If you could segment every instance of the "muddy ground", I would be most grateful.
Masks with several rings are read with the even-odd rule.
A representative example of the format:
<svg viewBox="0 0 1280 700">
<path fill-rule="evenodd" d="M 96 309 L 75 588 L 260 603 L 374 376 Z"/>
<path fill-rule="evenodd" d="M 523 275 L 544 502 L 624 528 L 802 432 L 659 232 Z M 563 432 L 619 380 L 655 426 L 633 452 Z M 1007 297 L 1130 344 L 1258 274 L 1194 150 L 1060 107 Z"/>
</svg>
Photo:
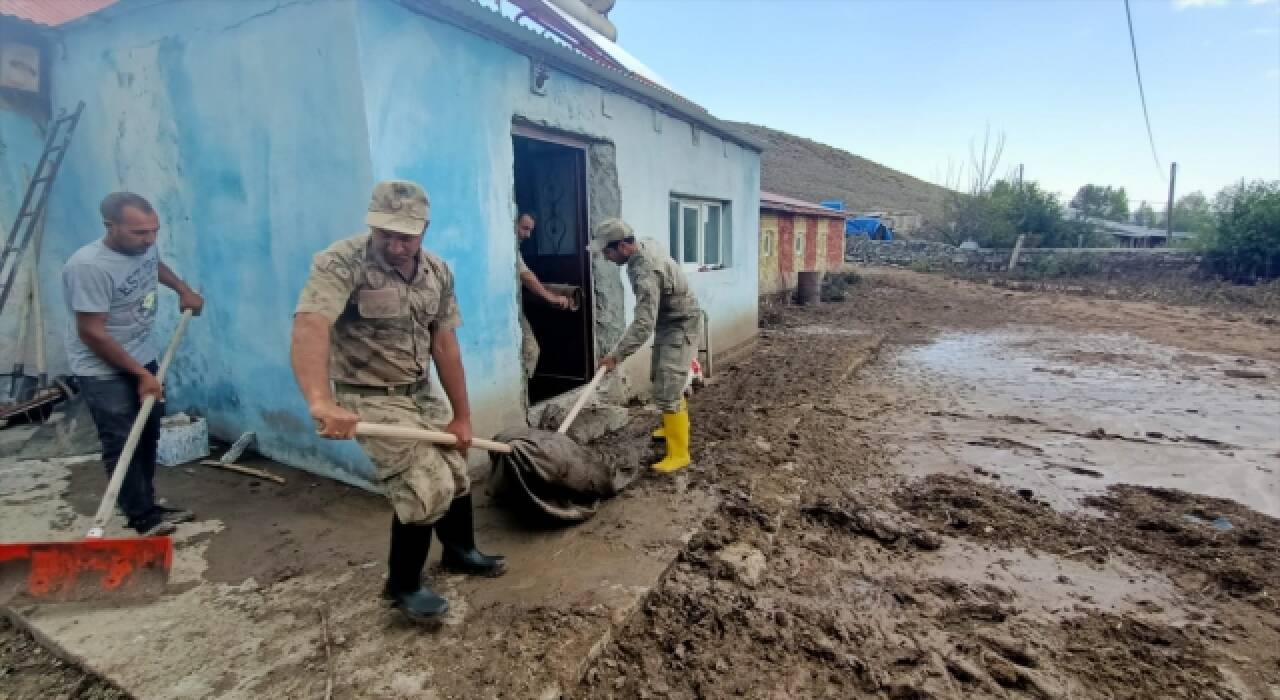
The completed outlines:
<svg viewBox="0 0 1280 700">
<path fill-rule="evenodd" d="M 755 356 L 694 401 L 699 450 L 693 478 L 712 482 L 726 496 L 637 615 L 584 677 L 579 697 L 1280 697 L 1280 620 L 1274 596 L 1280 583 L 1280 520 L 1236 502 L 1195 493 L 1203 485 L 1273 504 L 1280 458 L 1280 405 L 1276 374 L 1280 337 L 1270 324 L 1229 312 L 1017 292 L 902 272 L 867 272 L 851 303 L 806 310 L 784 309 L 767 318 Z M 962 367 L 1010 363 L 994 374 L 1035 376 L 1066 391 L 1022 402 L 997 400 L 983 375 L 948 377 L 908 358 L 955 337 L 997 338 L 1013 329 L 1047 338 L 1056 359 L 993 356 L 989 345 L 969 343 Z M 1073 396 L 1071 377 L 1099 371 L 1103 387 L 1127 378 L 1160 389 L 1141 432 L 1090 402 L 1091 386 Z M 1155 473 L 1173 452 L 1213 470 L 1186 481 L 1191 490 L 1124 484 L 1130 466 L 1146 466 L 1153 484 L 1185 475 Z M 867 336 L 882 337 L 852 369 L 840 356 L 838 347 Z M 1197 381 L 1205 386 L 1189 425 L 1168 405 L 1182 399 Z M 1168 367 L 1135 354 L 1094 350 L 1116 340 L 1160 352 Z M 1240 406 L 1221 404 L 1230 390 L 1241 392 Z M 1237 425 L 1236 411 L 1258 423 Z M 1043 468 L 1049 454 L 1061 468 Z"/>
<path fill-rule="evenodd" d="M 281 591 L 341 570 L 352 580 L 322 594 L 350 601 L 351 611 L 333 622 L 353 640 L 335 651 L 336 697 L 384 697 L 375 685 L 352 682 L 371 658 L 387 655 L 385 637 L 429 657 L 435 648 L 469 660 L 467 674 L 431 676 L 415 694 L 430 697 L 810 697 L 1093 697 L 1280 698 L 1280 614 L 1274 600 L 1280 578 L 1280 492 L 1280 332 L 1258 314 L 1017 291 L 899 271 L 866 270 L 849 303 L 767 310 L 751 355 L 720 366 L 715 381 L 692 401 L 696 465 L 673 478 L 649 475 L 572 535 L 585 556 L 672 557 L 671 565 L 606 643 L 587 652 L 565 641 L 601 613 L 587 593 L 556 592 L 547 606 L 518 578 L 502 579 L 502 594 L 489 584 L 451 583 L 473 605 L 457 625 L 421 640 L 361 604 L 377 583 L 386 508 L 375 497 L 286 470 L 284 488 L 213 471 L 170 471 L 161 490 L 186 503 L 200 495 L 226 529 L 194 536 L 207 581 L 229 587 L 247 577 Z M 17 630 L 0 625 L 0 698 L 115 697 L 109 685 L 42 654 Z M 280 661 L 270 685 L 290 697 L 320 697 L 321 656 L 304 650 Z M 692 500 L 719 502 L 684 545 L 666 534 L 621 540 L 614 533 L 642 532 Z M 82 515 L 101 477 L 90 464 L 70 471 L 69 508 Z M 618 459 L 641 456 L 651 417 L 640 414 L 611 448 Z M 525 677 L 549 663 L 572 668 L 581 681 L 547 692 Z M 281 639 L 314 646 L 314 620 L 282 626 Z M 564 548 L 553 543 L 515 560 L 526 570 Z M 295 511 L 285 523 L 270 510 L 283 496 Z M 535 533 L 508 546 L 547 538 Z"/>
</svg>

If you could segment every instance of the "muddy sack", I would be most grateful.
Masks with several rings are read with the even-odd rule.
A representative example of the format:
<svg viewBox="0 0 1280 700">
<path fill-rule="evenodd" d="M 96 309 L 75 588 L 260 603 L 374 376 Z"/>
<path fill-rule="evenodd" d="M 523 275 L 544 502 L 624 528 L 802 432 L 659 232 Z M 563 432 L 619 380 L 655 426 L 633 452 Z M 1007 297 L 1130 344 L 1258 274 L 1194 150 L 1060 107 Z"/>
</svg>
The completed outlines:
<svg viewBox="0 0 1280 700">
<path fill-rule="evenodd" d="M 523 507 L 558 521 L 580 522 L 593 517 L 601 500 L 615 495 L 619 489 L 617 475 L 612 467 L 601 463 L 587 450 L 564 434 L 532 428 L 516 428 L 499 433 L 494 439 L 510 444 L 513 449 L 511 454 L 491 453 L 494 479 L 492 491 L 496 501 L 513 508 Z"/>
</svg>

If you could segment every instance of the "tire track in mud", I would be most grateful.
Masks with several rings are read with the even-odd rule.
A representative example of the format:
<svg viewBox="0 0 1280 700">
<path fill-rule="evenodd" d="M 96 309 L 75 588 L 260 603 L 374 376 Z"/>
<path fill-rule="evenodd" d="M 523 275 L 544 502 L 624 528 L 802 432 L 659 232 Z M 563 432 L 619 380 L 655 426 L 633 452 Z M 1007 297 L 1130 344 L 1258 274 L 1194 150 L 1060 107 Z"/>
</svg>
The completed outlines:
<svg viewBox="0 0 1280 700">
<path fill-rule="evenodd" d="M 766 333 L 753 354 L 692 404 L 705 441 L 689 483 L 717 490 L 722 500 L 655 589 L 587 671 L 574 697 L 715 697 L 731 695 L 833 697 L 1242 697 L 1265 693 L 1280 681 L 1280 629 L 1265 591 L 1273 589 L 1273 522 L 1237 504 L 1193 497 L 1202 516 L 1225 514 L 1243 524 L 1240 545 L 1258 550 L 1233 568 L 1214 565 L 1225 545 L 1200 523 L 1154 519 L 1146 530 L 1138 513 L 1152 511 L 1153 490 L 1119 487 L 1093 505 L 1108 517 L 1065 516 L 1020 494 L 963 478 L 908 483 L 892 475 L 893 446 L 875 432 L 877 415 L 893 402 L 863 391 L 856 374 L 890 345 L 919 342 L 941 327 L 998 325 L 1016 314 L 975 304 L 957 315 L 955 297 L 912 283 L 877 296 L 877 307 L 850 304 L 797 311 Z M 1091 598 L 1074 579 L 1115 577 L 1116 566 L 1157 583 L 1132 585 L 1135 595 L 1118 607 Z M 1054 566 L 1065 599 L 1035 596 L 1040 582 L 1018 582 L 1033 566 Z M 813 325 L 862 330 L 877 341 L 850 350 L 858 335 L 831 346 L 826 337 L 795 333 Z M 956 572 L 946 562 L 987 558 L 993 566 Z M 1134 566 L 1166 571 L 1169 581 Z M 846 369 L 835 356 L 854 358 Z M 1140 597 L 1151 588 L 1165 596 Z"/>
</svg>

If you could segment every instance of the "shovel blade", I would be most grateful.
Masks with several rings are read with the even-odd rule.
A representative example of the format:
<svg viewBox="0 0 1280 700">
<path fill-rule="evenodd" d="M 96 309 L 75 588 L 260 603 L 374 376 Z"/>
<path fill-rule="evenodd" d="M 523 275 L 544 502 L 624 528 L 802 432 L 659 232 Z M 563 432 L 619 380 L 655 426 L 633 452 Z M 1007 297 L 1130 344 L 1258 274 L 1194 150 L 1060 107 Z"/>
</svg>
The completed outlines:
<svg viewBox="0 0 1280 700">
<path fill-rule="evenodd" d="M 130 601 L 157 597 L 162 593 L 167 583 L 173 555 L 172 541 L 168 536 L 113 539 L 87 539 L 75 541 L 23 543 L 0 543 L 0 605 L 12 601 L 43 603 L 82 601 Z"/>
</svg>

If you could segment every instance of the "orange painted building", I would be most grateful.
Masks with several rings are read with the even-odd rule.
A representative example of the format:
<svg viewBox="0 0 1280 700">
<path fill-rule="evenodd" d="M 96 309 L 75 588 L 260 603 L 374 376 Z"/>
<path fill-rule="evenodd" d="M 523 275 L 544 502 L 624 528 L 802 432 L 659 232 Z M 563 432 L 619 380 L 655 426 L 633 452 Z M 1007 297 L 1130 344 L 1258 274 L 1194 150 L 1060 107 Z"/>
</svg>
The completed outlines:
<svg viewBox="0 0 1280 700">
<path fill-rule="evenodd" d="M 844 254 L 844 225 L 846 213 L 833 210 L 811 202 L 762 191 L 760 195 L 759 268 L 759 292 L 762 296 L 778 294 L 796 289 L 798 272 L 808 271 L 824 272 L 842 267 Z"/>
</svg>

